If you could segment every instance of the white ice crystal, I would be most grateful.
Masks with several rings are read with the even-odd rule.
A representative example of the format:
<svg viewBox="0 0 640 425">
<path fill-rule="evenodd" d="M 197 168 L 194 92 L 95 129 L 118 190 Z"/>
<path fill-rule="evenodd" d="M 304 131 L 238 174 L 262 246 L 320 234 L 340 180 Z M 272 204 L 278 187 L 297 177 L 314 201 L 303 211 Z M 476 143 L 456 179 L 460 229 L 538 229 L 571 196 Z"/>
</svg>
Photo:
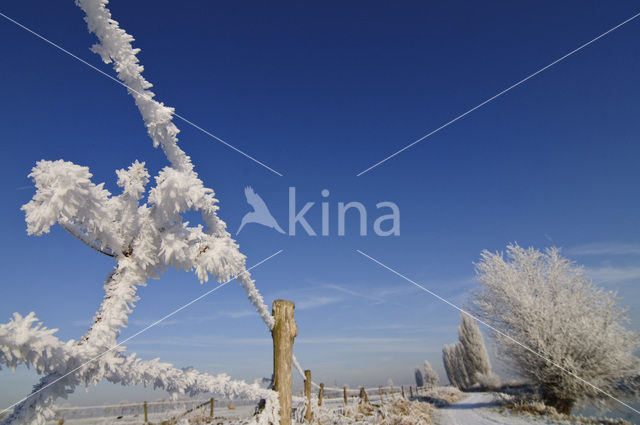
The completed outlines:
<svg viewBox="0 0 640 425">
<path fill-rule="evenodd" d="M 132 47 L 133 37 L 120 28 L 106 7 L 107 0 L 77 0 L 76 4 L 85 12 L 89 30 L 97 35 L 99 42 L 91 48 L 107 63 L 112 63 L 120 79 L 134 98 L 154 145 L 162 148 L 170 164 L 158 173 L 144 203 L 145 188 L 150 179 L 144 163 L 136 161 L 128 168 L 116 171 L 121 194 L 112 194 L 100 184 L 92 183 L 90 169 L 63 160 L 38 162 L 30 175 L 36 186 L 36 192 L 32 200 L 24 206 L 28 233 L 34 235 L 46 233 L 57 223 L 90 247 L 114 258 L 116 265 L 103 284 L 106 294 L 90 328 L 80 341 L 61 342 L 54 335 L 55 331 L 43 327 L 32 312 L 24 317 L 16 313 L 9 323 L 0 325 L 0 363 L 14 368 L 21 364 L 33 367 L 43 376 L 29 397 L 17 405 L 3 424 L 42 424 L 53 416 L 52 405 L 57 398 L 65 397 L 79 385 L 95 383 L 103 379 L 125 385 L 142 383 L 166 390 L 172 394 L 218 393 L 230 397 L 263 398 L 266 402 L 264 410 L 250 421 L 262 424 L 277 423 L 279 407 L 276 392 L 233 380 L 225 375 L 213 376 L 190 369 L 177 369 L 158 360 L 144 361 L 124 353 L 124 347 L 117 346 L 117 340 L 137 300 L 136 290 L 168 267 L 193 271 L 203 283 L 211 276 L 220 282 L 235 277 L 248 294 L 250 300 L 269 328 L 273 328 L 273 320 L 246 268 L 245 257 L 227 231 L 225 223 L 217 217 L 218 206 L 212 189 L 205 187 L 195 171 L 190 159 L 177 145 L 178 128 L 172 122 L 173 110 L 156 101 L 136 56 L 139 50 Z M 206 227 L 188 225 L 181 215 L 189 210 L 200 212 Z"/>
</svg>

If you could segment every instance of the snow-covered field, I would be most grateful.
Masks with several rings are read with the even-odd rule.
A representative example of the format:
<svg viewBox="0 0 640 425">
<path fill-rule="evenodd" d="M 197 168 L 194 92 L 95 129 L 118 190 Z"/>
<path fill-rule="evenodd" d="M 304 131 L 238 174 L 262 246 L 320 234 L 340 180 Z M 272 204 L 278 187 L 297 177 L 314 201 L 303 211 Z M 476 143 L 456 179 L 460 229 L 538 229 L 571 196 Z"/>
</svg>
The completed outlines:
<svg viewBox="0 0 640 425">
<path fill-rule="evenodd" d="M 380 397 L 372 394 L 370 401 L 373 406 L 381 406 L 382 415 L 375 413 L 369 416 L 358 416 L 357 397 L 351 397 L 349 401 L 348 417 L 341 416 L 345 411 L 342 397 L 325 399 L 321 410 L 316 411 L 316 421 L 321 424 L 345 424 L 349 423 L 402 424 L 431 423 L 435 425 L 523 425 L 527 424 L 548 425 L 582 423 L 559 420 L 546 416 L 536 416 L 525 414 L 516 414 L 500 406 L 494 393 L 479 392 L 477 393 L 465 393 L 460 401 L 449 405 L 434 408 L 422 398 L 409 403 L 397 395 L 392 398 L 386 394 L 383 398 L 383 403 L 380 403 Z M 79 425 L 98 425 L 117 424 L 136 425 L 144 423 L 144 418 L 141 410 L 111 409 L 102 416 L 90 409 L 76 413 L 74 418 L 65 418 L 64 424 Z M 243 419 L 251 418 L 255 408 L 253 404 L 236 405 L 229 410 L 229 402 L 221 402 L 215 409 L 214 419 L 208 417 L 208 407 L 199 409 L 186 416 L 194 423 L 205 423 L 222 424 L 241 423 Z M 185 412 L 184 408 L 174 408 L 150 412 L 148 418 L 151 423 L 159 424 L 176 417 Z M 404 413 L 396 416 L 391 412 L 400 405 Z M 57 425 L 59 421 L 48 421 L 46 425 Z M 415 412 L 415 418 L 406 415 L 405 412 Z M 294 405 L 302 403 L 301 399 L 296 397 L 297 401 Z M 301 420 L 294 423 L 303 423 Z"/>
<path fill-rule="evenodd" d="M 145 423 L 143 414 L 135 414 L 133 415 L 118 415 L 89 417 L 70 419 L 65 419 L 64 425 L 108 425 L 113 424 L 136 425 Z M 211 423 L 223 423 L 249 417 L 254 413 L 254 406 L 239 406 L 232 410 L 225 408 L 217 409 L 214 419 Z M 171 419 L 183 413 L 183 410 L 169 410 L 169 411 L 154 413 L 148 415 L 149 422 L 154 423 L 160 423 Z M 208 419 L 206 414 L 189 415 L 188 418 L 197 418 Z M 59 420 L 47 421 L 46 425 L 57 425 Z"/>
<path fill-rule="evenodd" d="M 161 400 L 148 403 L 148 422 L 157 424 L 177 418 L 185 417 L 193 421 L 199 419 L 206 423 L 214 423 L 234 421 L 253 416 L 257 403 L 250 400 L 217 400 L 214 405 L 214 422 L 210 417 L 210 406 L 207 400 L 183 400 L 171 401 Z M 90 425 L 107 424 L 124 424 L 131 425 L 144 423 L 144 409 L 142 403 L 124 403 L 115 405 L 75 407 L 61 406 L 57 408 L 55 418 L 46 422 L 47 425 L 57 425 L 62 418 L 65 424 L 86 424 Z"/>
</svg>

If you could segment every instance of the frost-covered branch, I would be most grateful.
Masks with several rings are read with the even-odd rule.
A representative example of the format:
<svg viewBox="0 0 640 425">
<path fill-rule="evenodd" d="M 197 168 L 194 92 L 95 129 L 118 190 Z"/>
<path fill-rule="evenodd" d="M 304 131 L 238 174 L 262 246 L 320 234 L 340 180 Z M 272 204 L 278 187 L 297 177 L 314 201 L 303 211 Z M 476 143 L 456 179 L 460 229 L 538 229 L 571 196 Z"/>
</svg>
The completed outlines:
<svg viewBox="0 0 640 425">
<path fill-rule="evenodd" d="M 270 390 L 261 390 L 221 377 L 213 377 L 190 370 L 180 370 L 159 361 L 146 362 L 121 354 L 125 347 L 117 347 L 117 340 L 137 300 L 136 289 L 169 267 L 193 271 L 201 282 L 206 282 L 210 276 L 219 281 L 226 281 L 235 276 L 268 328 L 273 328 L 273 319 L 246 268 L 246 259 L 226 230 L 226 224 L 217 217 L 218 204 L 212 189 L 205 187 L 195 171 L 190 159 L 177 145 L 179 131 L 172 121 L 173 110 L 154 100 L 151 85 L 141 74 L 143 69 L 136 56 L 139 50 L 132 47 L 133 37 L 120 28 L 106 7 L 107 0 L 77 0 L 76 4 L 85 12 L 88 29 L 100 40 L 92 49 L 107 63 L 112 63 L 117 74 L 135 100 L 154 145 L 161 147 L 169 162 L 154 179 L 155 185 L 146 192 L 150 177 L 143 162 L 134 161 L 127 169 L 116 170 L 117 184 L 123 191 L 116 195 L 91 181 L 90 169 L 62 160 L 37 162 L 30 175 L 36 186 L 36 194 L 24 207 L 28 233 L 34 235 L 46 233 L 57 223 L 94 250 L 113 257 L 116 264 L 104 283 L 105 296 L 90 328 L 80 341 L 63 343 L 53 336 L 52 331 L 35 324 L 35 315 L 17 316 L 10 323 L 0 326 L 0 362 L 12 367 L 26 363 L 45 375 L 28 398 L 16 406 L 7 423 L 41 423 L 52 415 L 51 406 L 57 397 L 64 397 L 81 383 L 94 383 L 104 379 L 125 384 L 141 382 L 150 383 L 173 393 L 219 392 L 259 396 L 267 400 L 267 408 L 261 417 L 277 422 L 278 401 Z M 199 211 L 206 226 L 191 226 L 182 219 L 186 211 Z"/>
<path fill-rule="evenodd" d="M 116 231 L 108 204 L 110 193 L 103 188 L 103 184 L 96 185 L 90 181 L 92 175 L 87 168 L 63 160 L 51 161 L 42 160 L 37 163 L 29 176 L 34 181 L 36 188 L 36 193 L 31 201 L 21 208 L 25 211 L 27 226 L 27 230 L 30 235 L 39 235 L 49 232 L 51 227 L 57 222 L 75 224 L 74 230 L 77 229 L 85 233 L 87 239 L 98 241 L 102 248 L 106 247 L 111 251 L 116 251 L 121 246 L 122 242 Z"/>
<path fill-rule="evenodd" d="M 79 240 L 89 247 L 100 253 L 110 257 L 115 257 L 115 255 L 109 248 L 105 248 L 101 247 L 99 243 L 86 235 L 79 226 L 74 223 L 68 222 L 60 222 L 61 227 L 67 231 L 71 235 Z"/>
<path fill-rule="evenodd" d="M 54 335 L 57 329 L 48 329 L 40 324 L 34 312 L 24 317 L 17 313 L 13 313 L 13 318 L 8 323 L 0 325 L 0 363 L 14 369 L 21 365 L 34 368 L 39 373 L 51 373 L 64 367 L 66 359 L 66 354 L 75 342 L 71 340 L 65 344 L 58 340 Z"/>
<path fill-rule="evenodd" d="M 155 237 L 157 232 L 169 231 L 192 232 L 188 249 L 188 256 L 184 251 L 188 247 L 168 237 L 155 253 L 163 255 L 174 267 L 195 271 L 201 282 L 206 281 L 208 273 L 221 280 L 227 280 L 230 275 L 243 276 L 239 281 L 247 293 L 251 301 L 271 329 L 272 320 L 254 284 L 246 270 L 245 257 L 239 253 L 237 245 L 226 230 L 226 224 L 217 217 L 218 206 L 212 189 L 206 188 L 195 172 L 190 159 L 177 145 L 179 129 L 172 123 L 173 109 L 153 99 L 155 94 L 149 90 L 152 86 L 142 75 L 143 68 L 136 57 L 139 50 L 132 47 L 133 37 L 120 28 L 106 7 L 107 0 L 77 0 L 76 4 L 85 12 L 89 31 L 95 34 L 100 41 L 91 49 L 100 55 L 105 63 L 112 63 L 119 79 L 128 87 L 128 91 L 134 98 L 155 147 L 162 148 L 172 166 L 163 168 L 155 179 L 157 185 L 149 192 L 149 204 L 153 206 L 148 216 L 155 226 L 147 226 L 148 237 Z M 206 225 L 205 229 L 186 227 L 180 230 L 173 226 L 183 223 L 180 214 L 190 209 L 199 211 Z M 203 242 L 199 232 L 204 232 L 215 239 L 216 244 Z M 137 187 L 143 188 L 144 184 Z"/>
<path fill-rule="evenodd" d="M 242 381 L 234 381 L 224 374 L 216 376 L 201 373 L 191 368 L 177 369 L 168 363 L 161 362 L 157 359 L 145 362 L 134 355 L 124 356 L 122 346 L 115 349 L 104 346 L 99 347 L 87 343 L 78 345 L 72 340 L 63 344 L 53 335 L 56 330 L 44 329 L 32 312 L 25 317 L 15 314 L 14 319 L 7 324 L 0 326 L 0 351 L 3 357 L 2 362 L 14 368 L 21 364 L 34 368 L 40 373 L 46 374 L 34 388 L 33 395 L 20 404 L 2 424 L 19 423 L 40 423 L 44 418 L 53 416 L 52 406 L 56 398 L 65 396 L 80 384 L 94 384 L 104 379 L 110 382 L 125 385 L 145 384 L 165 390 L 174 396 L 184 395 L 193 396 L 202 393 L 213 393 L 230 398 L 265 399 L 266 403 L 261 420 L 277 422 L 277 394 L 270 390 L 260 388 L 257 384 L 248 384 Z"/>
</svg>

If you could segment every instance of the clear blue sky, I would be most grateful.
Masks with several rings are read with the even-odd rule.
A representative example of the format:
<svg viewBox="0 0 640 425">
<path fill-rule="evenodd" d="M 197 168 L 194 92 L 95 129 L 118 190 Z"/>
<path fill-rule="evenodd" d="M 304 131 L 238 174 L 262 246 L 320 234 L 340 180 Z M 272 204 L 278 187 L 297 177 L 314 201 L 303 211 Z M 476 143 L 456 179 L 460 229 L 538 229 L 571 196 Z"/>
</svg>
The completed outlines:
<svg viewBox="0 0 640 425">
<path fill-rule="evenodd" d="M 287 187 L 296 186 L 299 202 L 317 202 L 307 217 L 318 232 L 320 225 L 320 190 L 330 190 L 331 237 L 286 236 L 254 224 L 246 227 L 237 239 L 251 266 L 281 248 L 285 252 L 255 270 L 254 276 L 267 301 L 282 297 L 296 302 L 299 331 L 295 351 L 304 367 L 312 369 L 316 381 L 341 385 L 412 383 L 412 370 L 427 358 L 441 371 L 441 345 L 455 341 L 459 313 L 354 252 L 362 250 L 457 304 L 475 284 L 473 266 L 482 249 L 499 250 L 511 241 L 540 248 L 555 244 L 588 269 L 596 282 L 617 291 L 631 310 L 631 328 L 640 329 L 640 240 L 638 183 L 640 179 L 637 107 L 640 96 L 640 20 L 632 22 L 360 178 L 355 174 L 638 12 L 637 2 L 421 2 L 175 2 L 142 0 L 110 4 L 115 18 L 136 40 L 142 63 L 159 99 L 184 116 L 284 174 L 281 178 L 178 120 L 182 148 L 191 156 L 205 184 L 214 188 L 221 205 L 220 215 L 234 234 L 248 208 L 242 190 L 249 184 L 263 197 L 282 226 L 287 227 Z M 120 86 L 4 19 L 0 19 L 0 115 L 2 119 L 2 223 L 3 229 L 0 322 L 7 322 L 12 312 L 34 312 L 63 339 L 82 337 L 103 295 L 102 282 L 113 264 L 57 228 L 44 237 L 28 237 L 21 207 L 34 194 L 26 175 L 37 160 L 62 158 L 90 167 L 96 181 L 116 192 L 114 171 L 140 159 L 155 173 L 167 163 L 159 150 L 153 149 L 132 100 Z M 141 356 L 249 380 L 271 374 L 271 338 L 237 285 L 230 285 L 126 344 Z M 73 1 L 6 1 L 0 10 L 110 74 L 113 72 L 87 49 L 95 42 Z M 200 285 L 194 275 L 170 271 L 138 292 L 141 297 L 125 337 L 212 287 Z M 337 202 L 360 201 L 368 207 L 370 234 L 377 201 L 394 201 L 402 211 L 400 237 L 358 236 L 356 220 L 347 222 L 347 237 L 336 236 Z M 4 407 L 28 393 L 34 373 L 0 371 L 0 400 Z M 106 402 L 141 396 L 103 384 L 73 400 Z"/>
</svg>

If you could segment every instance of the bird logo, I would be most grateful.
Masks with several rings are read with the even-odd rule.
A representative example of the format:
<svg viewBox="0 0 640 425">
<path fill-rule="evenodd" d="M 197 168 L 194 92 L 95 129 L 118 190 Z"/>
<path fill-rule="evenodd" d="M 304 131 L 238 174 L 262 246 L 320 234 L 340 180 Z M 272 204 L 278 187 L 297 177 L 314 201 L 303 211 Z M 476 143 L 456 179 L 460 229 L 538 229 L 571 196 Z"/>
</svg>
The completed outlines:
<svg viewBox="0 0 640 425">
<path fill-rule="evenodd" d="M 237 236 L 244 226 L 249 223 L 257 223 L 270 228 L 274 229 L 280 233 L 285 234 L 284 230 L 279 226 L 276 220 L 272 215 L 263 199 L 254 191 L 252 187 L 248 186 L 244 191 L 247 202 L 253 209 L 253 211 L 246 213 L 242 219 L 241 224 L 236 234 Z"/>
</svg>

